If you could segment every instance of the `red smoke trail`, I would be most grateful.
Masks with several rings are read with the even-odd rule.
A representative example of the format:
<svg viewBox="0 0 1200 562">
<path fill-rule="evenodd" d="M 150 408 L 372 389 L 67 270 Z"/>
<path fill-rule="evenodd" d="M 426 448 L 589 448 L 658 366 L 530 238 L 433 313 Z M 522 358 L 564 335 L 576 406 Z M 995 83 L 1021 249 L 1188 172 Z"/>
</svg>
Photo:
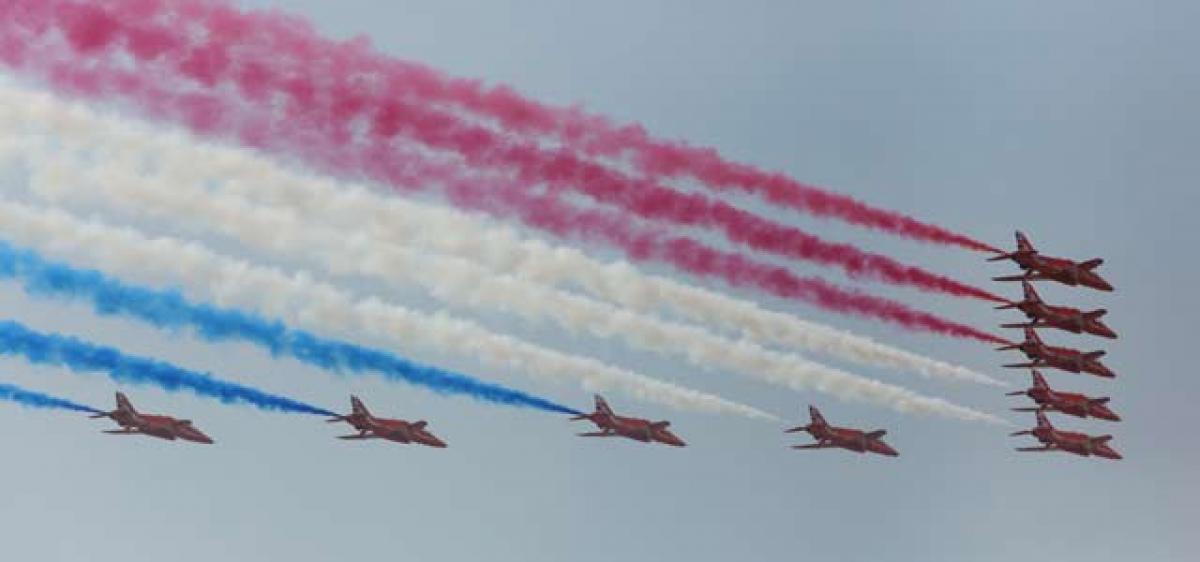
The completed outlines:
<svg viewBox="0 0 1200 562">
<path fill-rule="evenodd" d="M 690 177 L 715 190 L 735 189 L 758 195 L 770 203 L 919 240 L 996 253 L 995 247 L 895 212 L 878 209 L 857 200 L 801 183 L 782 174 L 766 172 L 751 166 L 728 161 L 715 150 L 652 138 L 640 125 L 617 126 L 607 119 L 572 108 L 557 108 L 526 98 L 507 86 L 485 87 L 478 81 L 452 78 L 426 66 L 374 53 L 366 42 L 338 43 L 321 37 L 303 20 L 273 12 L 242 12 L 223 3 L 190 0 L 169 4 L 188 21 L 202 23 L 212 38 L 209 46 L 177 61 L 195 78 L 215 82 L 221 73 L 236 67 L 238 85 L 253 96 L 274 89 L 292 89 L 304 98 L 317 93 L 295 80 L 316 67 L 329 74 L 330 83 L 348 84 L 369 75 L 378 79 L 357 89 L 361 98 L 341 107 L 341 118 L 369 118 L 385 101 L 404 98 L 458 108 L 495 119 L 506 131 L 554 137 L 567 146 L 595 156 L 628 157 L 647 178 Z M 140 30 L 129 37 L 137 56 L 165 56 L 165 52 L 182 41 L 176 33 Z M 165 13 L 164 4 L 157 0 L 124 1 L 121 13 L 141 17 Z M 217 45 L 235 43 L 247 54 L 239 62 L 237 54 Z M 99 43 L 108 38 L 86 29 L 88 38 Z"/>
<path fill-rule="evenodd" d="M 433 180 L 448 187 L 448 196 L 462 206 L 501 215 L 517 214 L 528 224 L 549 230 L 561 236 L 589 242 L 603 242 L 618 246 L 634 261 L 664 261 L 695 275 L 720 279 L 734 287 L 754 287 L 784 298 L 810 303 L 826 310 L 881 319 L 915 329 L 1000 344 L 996 337 L 887 300 L 841 289 L 818 279 L 797 277 L 785 268 L 762 264 L 737 254 L 721 252 L 690 239 L 632 226 L 620 214 L 609 211 L 576 209 L 553 197 L 530 195 L 510 180 L 502 185 L 474 180 L 459 165 L 433 164 L 422 157 L 406 153 L 378 138 L 369 147 L 355 146 L 313 132 L 307 123 L 291 115 L 267 116 L 230 98 L 210 92 L 176 92 L 162 86 L 171 83 L 144 69 L 130 71 L 112 67 L 103 59 L 86 61 L 77 57 L 60 57 L 24 48 L 0 53 L 5 60 L 24 60 L 45 73 L 58 88 L 95 98 L 115 97 L 136 100 L 143 110 L 157 117 L 178 120 L 201 134 L 235 135 L 250 145 L 301 155 L 319 167 L 345 174 L 361 174 L 405 189 L 425 189 Z"/>
<path fill-rule="evenodd" d="M 354 138 L 346 125 L 365 115 L 369 135 L 387 141 L 401 134 L 437 149 L 458 152 L 472 165 L 513 169 L 525 182 L 581 191 L 598 201 L 622 207 L 645 219 L 720 229 L 730 241 L 759 250 L 839 268 L 854 278 L 870 279 L 953 295 L 1004 302 L 987 291 L 849 245 L 829 242 L 796 228 L 785 226 L 707 196 L 679 192 L 649 180 L 634 180 L 622 173 L 581 158 L 572 150 L 545 151 L 530 141 L 517 141 L 431 106 L 379 95 L 378 86 L 372 87 L 371 73 L 388 86 L 384 91 L 412 89 L 411 73 L 396 71 L 397 61 L 381 57 L 358 45 L 339 45 L 318 36 L 301 23 L 272 14 L 244 13 L 220 3 L 177 2 L 167 5 L 154 0 L 144 0 L 101 8 L 94 5 L 65 10 L 65 29 L 71 45 L 81 53 L 120 45 L 137 60 L 159 62 L 207 89 L 231 83 L 252 102 L 270 103 L 278 93 L 289 97 L 288 113 L 344 143 Z M 206 38 L 193 45 L 172 30 L 190 25 L 202 28 Z M 440 90 L 429 86 L 438 75 L 417 73 L 418 90 L 426 93 Z"/>
</svg>

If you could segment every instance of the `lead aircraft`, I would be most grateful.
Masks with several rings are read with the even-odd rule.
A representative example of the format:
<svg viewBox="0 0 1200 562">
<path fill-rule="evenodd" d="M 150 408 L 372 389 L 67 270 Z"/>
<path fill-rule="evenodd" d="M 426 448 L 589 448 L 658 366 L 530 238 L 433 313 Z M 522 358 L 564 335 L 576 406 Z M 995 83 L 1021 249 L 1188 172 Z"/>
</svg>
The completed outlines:
<svg viewBox="0 0 1200 562">
<path fill-rule="evenodd" d="M 1104 259 L 1096 258 L 1081 262 L 1076 262 L 1072 260 L 1042 255 L 1033 246 L 1025 235 L 1018 231 L 1015 235 L 1017 243 L 1017 250 L 988 258 L 988 261 L 1012 260 L 1025 272 L 1021 275 L 998 277 L 992 278 L 997 281 L 1025 281 L 1052 280 L 1071 286 L 1085 286 L 1104 291 L 1112 291 L 1114 287 L 1093 270 L 1104 263 Z"/>
</svg>

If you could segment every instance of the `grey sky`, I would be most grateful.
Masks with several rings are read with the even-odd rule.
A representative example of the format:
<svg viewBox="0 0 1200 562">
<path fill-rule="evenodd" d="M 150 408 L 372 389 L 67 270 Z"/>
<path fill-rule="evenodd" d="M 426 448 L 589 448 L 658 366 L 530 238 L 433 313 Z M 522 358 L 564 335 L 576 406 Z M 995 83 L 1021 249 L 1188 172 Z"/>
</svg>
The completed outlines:
<svg viewBox="0 0 1200 562">
<path fill-rule="evenodd" d="M 76 334 L 340 410 L 353 390 L 379 413 L 425 419 L 452 444 L 445 452 L 342 442 L 317 418 L 271 414 L 138 387 L 130 391 L 139 407 L 189 416 L 219 441 L 211 448 L 105 436 L 80 416 L 0 405 L 9 492 L 0 506 L 8 560 L 328 560 L 336 558 L 471 561 L 980 560 L 1193 560 L 1191 529 L 1200 513 L 1194 404 L 1200 391 L 1192 350 L 1200 268 L 1195 263 L 1200 81 L 1197 5 L 1184 2 L 870 2 L 864 3 L 734 2 L 409 2 L 260 0 L 243 5 L 276 6 L 310 17 L 330 36 L 368 35 L 380 49 L 461 75 L 508 83 L 541 100 L 585 105 L 623 121 L 640 121 L 660 135 L 717 147 L 726 154 L 1006 245 L 1018 225 L 1049 253 L 1107 259 L 1103 271 L 1119 290 L 1109 295 L 1046 285 L 1044 297 L 1080 307 L 1108 307 L 1117 342 L 1052 334 L 1063 345 L 1109 348 L 1115 382 L 1052 373 L 1054 386 L 1112 397 L 1120 425 L 1055 417 L 1062 427 L 1112 435 L 1126 460 L 1115 463 L 1061 456 L 1019 456 L 1003 429 L 898 414 L 879 408 L 788 392 L 734 376 L 714 376 L 609 342 L 573 339 L 497 316 L 485 319 L 492 325 L 799 418 L 802 404 L 819 403 L 832 422 L 888 429 L 900 459 L 789 451 L 780 426 L 738 419 L 667 412 L 613 394 L 617 409 L 670 420 L 691 446 L 682 450 L 576 439 L 576 427 L 550 415 L 487 406 L 366 378 L 344 380 L 240 345 L 211 346 L 134 323 L 95 317 L 81 307 L 28 299 L 13 284 L 0 284 L 0 306 L 28 325 Z M 798 225 L 981 284 L 1008 269 L 962 251 L 929 247 L 796 215 L 781 215 Z M 1024 374 L 992 368 L 1000 357 L 984 346 L 917 334 L 762 299 L 777 307 L 1027 384 Z M 2 379 L 107 408 L 114 387 L 101 376 L 80 376 L 1 358 Z M 917 380 L 902 373 L 862 372 L 1028 423 L 995 389 Z M 864 287 L 985 328 L 1009 319 L 980 304 L 869 285 Z M 516 376 L 500 380 L 583 408 L 590 398 L 581 390 Z M 443 358 L 449 367 L 483 373 L 467 356 Z M 1015 286 L 991 288 L 1015 296 Z"/>
</svg>

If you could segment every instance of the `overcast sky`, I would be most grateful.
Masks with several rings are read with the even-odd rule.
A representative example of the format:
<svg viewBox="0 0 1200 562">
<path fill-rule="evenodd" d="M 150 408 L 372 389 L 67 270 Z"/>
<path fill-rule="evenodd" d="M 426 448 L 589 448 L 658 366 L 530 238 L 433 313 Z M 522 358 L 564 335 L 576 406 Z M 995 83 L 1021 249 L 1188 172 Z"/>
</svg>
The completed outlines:
<svg viewBox="0 0 1200 562">
<path fill-rule="evenodd" d="M 1199 8 L 1192 2 L 667 2 L 256 0 L 246 6 L 275 6 L 310 18 L 330 37 L 368 36 L 383 51 L 493 83 L 508 83 L 543 101 L 573 103 L 773 169 L 1006 246 L 1018 226 L 1047 252 L 1082 258 L 1102 256 L 1112 295 L 1045 285 L 1044 298 L 1086 308 L 1105 306 L 1121 339 L 1113 342 L 1054 333 L 1055 343 L 1108 350 L 1115 382 L 1053 373 L 1053 386 L 1110 397 L 1121 424 L 1055 417 L 1061 427 L 1112 435 L 1124 462 L 1016 453 L 1005 429 L 923 417 L 766 386 L 732 374 L 712 375 L 610 342 L 570 337 L 501 316 L 483 318 L 493 327 L 737 399 L 800 420 L 803 404 L 820 404 L 832 423 L 888 429 L 896 460 L 835 451 L 795 452 L 778 425 L 717 416 L 680 414 L 617 395 L 610 400 L 621 411 L 670 420 L 690 446 L 682 450 L 575 438 L 578 427 L 550 414 L 488 406 L 367 378 L 343 379 L 239 345 L 214 345 L 93 314 L 82 307 L 27 298 L 12 283 L 0 283 L 0 310 L 33 327 L 70 333 L 341 410 L 354 391 L 379 413 L 424 420 L 451 445 L 441 450 L 335 441 L 339 430 L 310 417 L 271 414 L 138 387 L 129 391 L 141 409 L 188 416 L 219 441 L 209 448 L 99 435 L 104 424 L 73 414 L 0 406 L 7 492 L 0 506 L 7 560 L 323 561 L 335 559 L 447 561 L 1012 560 L 1192 560 L 1200 502 L 1195 432 L 1200 379 L 1193 357 L 1198 275 L 1195 219 L 1200 172 L 1200 72 Z M 986 281 L 1011 269 L 963 251 L 919 245 L 797 215 L 782 215 L 797 225 L 1016 296 L 1017 288 Z M 1025 387 L 1026 374 L 994 367 L 1004 358 L 984 346 L 923 335 L 763 299 L 770 306 L 975 368 Z M 108 381 L 0 358 L 1 379 L 107 408 L 114 388 Z M 1029 424 L 996 389 L 919 380 L 906 374 L 856 370 Z M 1012 319 L 981 304 L 875 286 L 862 287 L 987 329 Z M 509 375 L 498 380 L 583 408 L 591 397 L 578 388 Z M 466 355 L 442 360 L 447 366 L 490 377 Z"/>
</svg>

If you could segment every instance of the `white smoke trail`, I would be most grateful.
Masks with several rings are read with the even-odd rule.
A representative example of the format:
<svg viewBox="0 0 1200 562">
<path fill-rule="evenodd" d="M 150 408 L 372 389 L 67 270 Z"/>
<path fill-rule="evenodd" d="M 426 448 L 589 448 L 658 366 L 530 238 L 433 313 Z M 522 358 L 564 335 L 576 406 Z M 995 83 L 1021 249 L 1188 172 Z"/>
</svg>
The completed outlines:
<svg viewBox="0 0 1200 562">
<path fill-rule="evenodd" d="M 917 411 L 977 420 L 982 415 L 890 385 L 852 375 L 790 355 L 766 350 L 752 343 L 729 341 L 698 328 L 669 323 L 617 309 L 612 306 L 508 276 L 494 276 L 481 267 L 461 259 L 422 255 L 404 248 L 380 246 L 368 240 L 299 221 L 289 212 L 247 204 L 239 199 L 186 184 L 168 174 L 144 177 L 108 157 L 94 157 L 94 167 L 56 151 L 37 157 L 26 148 L 34 191 L 52 202 L 71 204 L 86 198 L 98 206 L 151 214 L 177 225 L 205 226 L 264 252 L 281 253 L 310 260 L 334 273 L 371 275 L 393 282 L 413 282 L 449 304 L 496 309 L 540 320 L 551 320 L 573 332 L 586 331 L 597 337 L 618 337 L 631 346 L 657 352 L 679 354 L 699 368 L 719 367 L 742 372 L 799 390 L 813 388 L 843 397 L 885 404 L 902 411 Z"/>
<path fill-rule="evenodd" d="M 977 420 L 978 414 L 895 387 L 839 371 L 789 355 L 766 350 L 752 343 L 729 341 L 698 328 L 669 323 L 616 309 L 612 306 L 506 276 L 492 276 L 483 268 L 460 259 L 421 255 L 403 248 L 380 248 L 371 241 L 301 222 L 287 212 L 248 205 L 243 201 L 181 184 L 176 178 L 160 183 L 153 178 L 139 178 L 134 172 L 114 166 L 114 160 L 97 157 L 96 175 L 83 170 L 89 166 L 60 155 L 31 158 L 33 176 L 31 183 L 35 192 L 57 203 L 73 204 L 82 197 L 102 207 L 109 205 L 124 211 L 147 212 L 177 225 L 208 226 L 259 250 L 312 259 L 333 273 L 371 275 L 394 282 L 414 282 L 449 304 L 496 309 L 540 320 L 548 319 L 573 332 L 586 331 L 597 337 L 618 337 L 632 346 L 656 352 L 679 354 L 699 368 L 720 367 L 743 372 L 800 390 L 813 388 L 847 398 L 886 404 L 902 411 L 919 411 Z"/>
<path fill-rule="evenodd" d="M 173 173 L 169 166 L 156 166 L 159 177 L 145 177 L 131 161 L 148 162 L 144 155 L 126 154 L 119 158 L 95 144 L 82 143 L 76 138 L 63 138 L 68 151 L 38 150 L 29 145 L 21 150 L 30 164 L 34 191 L 55 202 L 73 204 L 82 198 L 104 207 L 156 215 L 177 224 L 188 223 L 217 230 L 265 251 L 316 259 L 319 265 L 337 273 L 374 275 L 385 280 L 413 280 L 446 302 L 462 305 L 489 307 L 540 319 L 550 319 L 573 331 L 588 331 L 600 337 L 620 337 L 630 345 L 653 351 L 679 354 L 700 368 L 722 367 L 801 390 L 812 388 L 842 397 L 888 405 L 900 411 L 930 413 L 963 419 L 995 421 L 991 416 L 894 386 L 839 371 L 795 356 L 767 350 L 749 341 L 734 342 L 694 327 L 675 324 L 616 309 L 609 305 L 507 276 L 492 276 L 483 268 L 462 259 L 422 255 L 400 247 L 381 246 L 370 240 L 348 238 L 337 231 L 304 223 L 287 211 L 249 205 L 238 197 L 216 192 L 210 193 Z M 93 157 L 88 160 L 73 154 L 80 149 Z M 109 138 L 106 147 L 119 145 Z"/>
<path fill-rule="evenodd" d="M 82 219 L 57 209 L 43 209 L 0 199 L 0 236 L 16 244 L 35 249 L 43 255 L 88 267 L 143 285 L 178 288 L 190 297 L 228 307 L 249 309 L 311 331 L 352 340 L 377 339 L 398 350 L 419 346 L 445 353 L 473 353 L 482 362 L 494 368 L 526 372 L 550 378 L 574 377 L 590 390 L 617 388 L 638 398 L 687 410 L 737 414 L 771 421 L 778 418 L 754 408 L 612 367 L 590 359 L 567 355 L 489 331 L 473 323 L 438 314 L 422 314 L 372 298 L 356 299 L 335 287 L 315 281 L 308 274 L 292 274 L 222 256 L 201 245 L 167 237 L 150 238 L 134 230 Z"/>
<path fill-rule="evenodd" d="M 0 119 L 11 122 L 39 121 L 60 132 L 107 143 L 111 149 L 140 155 L 156 167 L 195 181 L 211 181 L 220 189 L 266 205 L 293 209 L 299 221 L 327 223 L 342 231 L 362 232 L 381 246 L 406 247 L 455 256 L 480 264 L 496 272 L 543 284 L 576 286 L 593 296 L 646 315 L 655 314 L 661 306 L 698 324 L 721 327 L 752 341 L 814 351 L 859 363 L 917 373 L 926 376 L 1006 386 L 997 380 L 971 370 L 886 345 L 836 329 L 761 308 L 757 304 L 663 278 L 642 274 L 626 262 L 602 263 L 577 250 L 520 237 L 513 229 L 494 225 L 456 210 L 379 195 L 361 187 L 295 173 L 246 151 L 194 141 L 184 134 L 170 133 L 99 114 L 79 104 L 68 104 L 0 84 Z"/>
</svg>

